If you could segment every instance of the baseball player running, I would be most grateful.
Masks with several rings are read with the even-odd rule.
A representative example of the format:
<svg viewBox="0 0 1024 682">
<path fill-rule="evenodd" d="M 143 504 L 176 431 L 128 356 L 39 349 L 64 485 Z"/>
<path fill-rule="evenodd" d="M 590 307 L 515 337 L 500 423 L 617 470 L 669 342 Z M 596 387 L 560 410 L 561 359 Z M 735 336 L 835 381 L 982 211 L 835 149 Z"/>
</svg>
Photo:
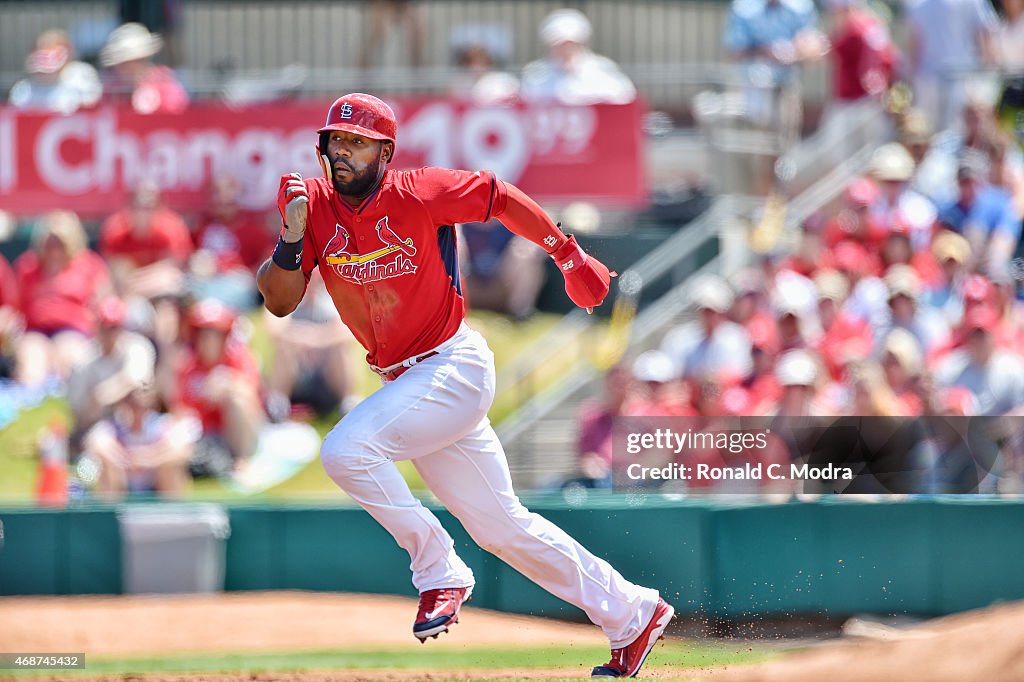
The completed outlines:
<svg viewBox="0 0 1024 682">
<path fill-rule="evenodd" d="M 455 551 L 453 540 L 434 516 L 412 494 L 393 461 L 410 459 L 434 494 L 457 517 L 477 543 L 550 592 L 584 610 L 611 640 L 612 660 L 592 670 L 595 677 L 634 677 L 675 612 L 653 589 L 636 586 L 548 520 L 526 510 L 514 492 L 504 451 L 486 415 L 496 392 L 493 356 L 482 336 L 465 324 L 454 224 L 499 218 L 508 229 L 544 248 L 560 268 L 569 298 L 588 311 L 602 302 L 609 291 L 610 271 L 560 230 L 530 197 L 487 171 L 472 172 L 429 167 L 411 171 L 388 170 L 395 153 L 396 120 L 391 108 L 374 96 L 356 93 L 335 100 L 319 133 L 317 154 L 324 172 L 323 178 L 303 179 L 296 172 L 282 177 L 277 199 L 284 225 L 272 257 L 259 268 L 258 284 L 270 312 L 281 317 L 293 311 L 304 295 L 312 270 L 318 267 L 341 318 L 368 352 L 367 361 L 385 384 L 348 414 L 326 435 L 320 455 L 328 475 L 387 530 L 410 555 L 413 583 L 421 597 L 412 633 L 422 642 L 448 630 L 471 595 L 475 576 Z"/>
</svg>

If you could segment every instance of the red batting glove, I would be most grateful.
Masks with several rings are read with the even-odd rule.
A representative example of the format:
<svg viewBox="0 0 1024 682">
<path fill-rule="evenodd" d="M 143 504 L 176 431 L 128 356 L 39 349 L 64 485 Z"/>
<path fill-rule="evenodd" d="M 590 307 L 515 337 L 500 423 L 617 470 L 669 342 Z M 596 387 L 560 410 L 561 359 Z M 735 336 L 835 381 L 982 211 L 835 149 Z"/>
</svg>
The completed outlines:
<svg viewBox="0 0 1024 682">
<path fill-rule="evenodd" d="M 604 264 L 592 256 L 587 255 L 578 244 L 574 236 L 569 236 L 568 240 L 551 255 L 565 279 L 565 287 L 568 297 L 579 307 L 587 309 L 588 313 L 603 302 L 609 292 L 610 280 L 616 273 L 610 272 Z"/>
</svg>

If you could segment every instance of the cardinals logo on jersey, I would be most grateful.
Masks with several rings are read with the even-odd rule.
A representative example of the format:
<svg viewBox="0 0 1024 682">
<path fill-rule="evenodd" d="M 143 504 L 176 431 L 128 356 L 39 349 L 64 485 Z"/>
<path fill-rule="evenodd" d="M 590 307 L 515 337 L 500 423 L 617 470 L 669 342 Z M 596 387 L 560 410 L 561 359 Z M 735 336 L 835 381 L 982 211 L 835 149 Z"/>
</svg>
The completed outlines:
<svg viewBox="0 0 1024 682">
<path fill-rule="evenodd" d="M 354 284 L 364 284 L 415 273 L 418 267 L 410 259 L 416 255 L 417 250 L 411 237 L 403 239 L 388 225 L 388 217 L 384 216 L 378 222 L 375 229 L 378 238 L 384 247 L 365 254 L 353 254 L 349 252 L 350 236 L 347 230 L 337 223 L 335 233 L 325 246 L 321 260 L 332 268 L 339 277 Z"/>
</svg>

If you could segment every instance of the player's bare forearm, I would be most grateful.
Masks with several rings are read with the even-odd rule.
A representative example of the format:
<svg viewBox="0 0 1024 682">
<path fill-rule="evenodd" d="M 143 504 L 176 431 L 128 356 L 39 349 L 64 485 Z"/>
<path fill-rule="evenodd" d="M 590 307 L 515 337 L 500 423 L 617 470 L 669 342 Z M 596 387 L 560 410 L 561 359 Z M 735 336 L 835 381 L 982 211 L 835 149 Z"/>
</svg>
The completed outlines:
<svg viewBox="0 0 1024 682">
<path fill-rule="evenodd" d="M 499 218 L 508 230 L 544 248 L 549 254 L 555 251 L 566 242 L 567 238 L 541 207 L 531 198 L 512 184 L 505 183 L 507 191 L 507 203 Z"/>
<path fill-rule="evenodd" d="M 260 267 L 257 274 L 257 285 L 264 298 L 264 305 L 269 312 L 278 317 L 283 317 L 294 311 L 303 297 L 306 286 L 305 278 L 301 269 L 291 270 L 286 270 L 275 264 L 271 259 L 267 259 Z"/>
</svg>

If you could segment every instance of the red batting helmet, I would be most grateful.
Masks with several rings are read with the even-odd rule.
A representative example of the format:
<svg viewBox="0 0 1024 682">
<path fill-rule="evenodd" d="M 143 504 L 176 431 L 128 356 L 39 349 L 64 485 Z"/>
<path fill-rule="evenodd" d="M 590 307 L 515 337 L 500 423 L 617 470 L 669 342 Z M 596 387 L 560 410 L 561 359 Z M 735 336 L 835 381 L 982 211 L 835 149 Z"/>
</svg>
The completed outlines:
<svg viewBox="0 0 1024 682">
<path fill-rule="evenodd" d="M 373 139 L 395 141 L 397 125 L 394 112 L 385 102 L 371 95 L 360 93 L 353 93 L 337 99 L 330 108 L 325 125 L 317 132 L 322 134 L 334 130 L 345 131 Z"/>
<path fill-rule="evenodd" d="M 343 131 L 363 136 L 372 139 L 395 142 L 397 125 L 394 112 L 385 102 L 371 95 L 360 93 L 354 93 L 338 98 L 330 107 L 325 125 L 318 132 L 317 156 L 327 181 L 331 181 L 330 161 L 326 155 L 329 131 Z"/>
</svg>

